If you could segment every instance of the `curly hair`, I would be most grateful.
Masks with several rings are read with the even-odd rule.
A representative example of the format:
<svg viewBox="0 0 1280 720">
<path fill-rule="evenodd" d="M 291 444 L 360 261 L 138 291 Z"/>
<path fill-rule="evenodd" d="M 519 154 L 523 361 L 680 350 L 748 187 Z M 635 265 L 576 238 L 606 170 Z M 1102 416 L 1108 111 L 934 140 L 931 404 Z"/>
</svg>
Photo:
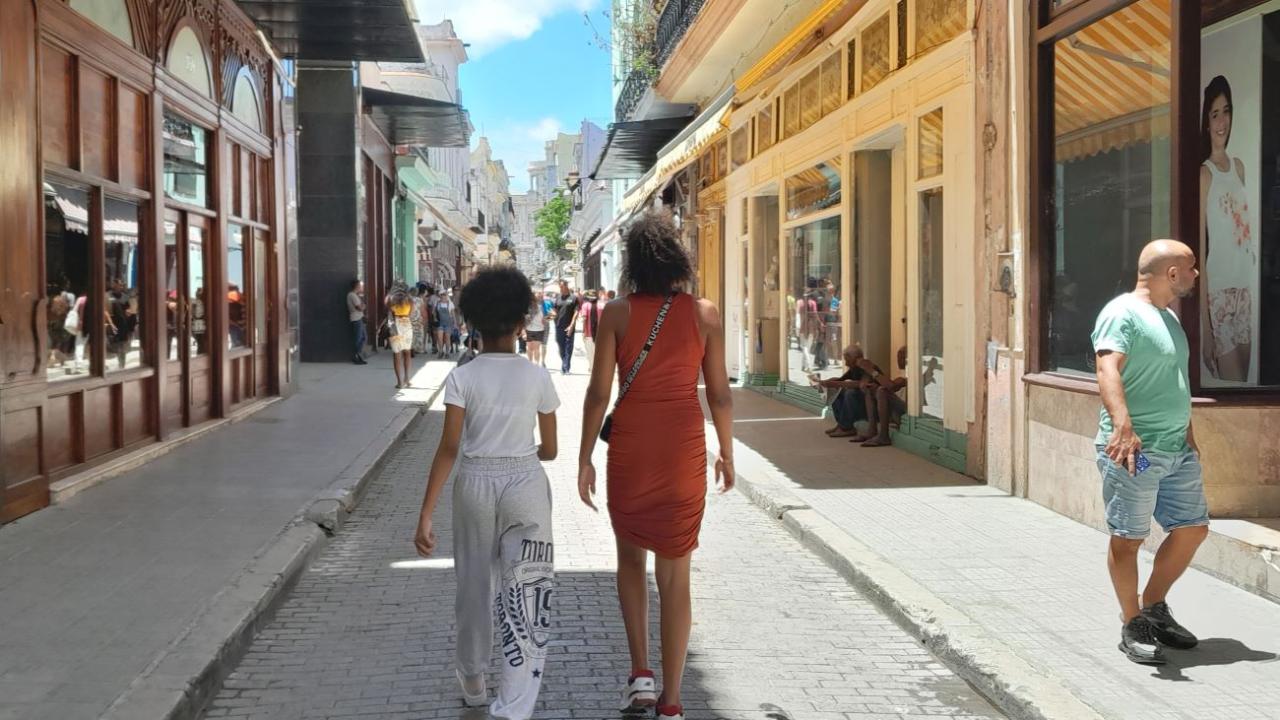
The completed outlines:
<svg viewBox="0 0 1280 720">
<path fill-rule="evenodd" d="M 625 235 L 626 261 L 623 271 L 623 282 L 633 293 L 648 294 L 664 294 L 690 281 L 694 275 L 689 257 L 679 241 L 679 233 L 668 211 L 651 210 L 638 217 L 628 228 Z"/>
<path fill-rule="evenodd" d="M 522 324 L 534 301 L 534 295 L 529 281 L 523 273 L 511 265 L 483 269 L 463 287 L 459 301 L 459 309 L 468 324 L 484 338 L 497 338 L 513 334 Z"/>
</svg>

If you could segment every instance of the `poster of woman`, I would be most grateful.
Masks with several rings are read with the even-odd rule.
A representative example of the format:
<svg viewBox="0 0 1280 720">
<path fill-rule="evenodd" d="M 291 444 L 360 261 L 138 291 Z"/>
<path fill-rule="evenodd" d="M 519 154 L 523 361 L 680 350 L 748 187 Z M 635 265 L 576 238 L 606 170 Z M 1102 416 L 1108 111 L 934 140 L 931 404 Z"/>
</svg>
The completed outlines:
<svg viewBox="0 0 1280 720">
<path fill-rule="evenodd" d="M 1255 208 L 1259 207 L 1260 118 L 1261 106 L 1260 70 L 1256 61 L 1261 48 L 1261 24 L 1258 17 L 1207 31 L 1202 40 L 1202 78 L 1200 199 L 1203 270 L 1201 339 L 1202 385 L 1216 387 L 1257 384 L 1257 338 L 1259 287 L 1259 226 Z"/>
</svg>

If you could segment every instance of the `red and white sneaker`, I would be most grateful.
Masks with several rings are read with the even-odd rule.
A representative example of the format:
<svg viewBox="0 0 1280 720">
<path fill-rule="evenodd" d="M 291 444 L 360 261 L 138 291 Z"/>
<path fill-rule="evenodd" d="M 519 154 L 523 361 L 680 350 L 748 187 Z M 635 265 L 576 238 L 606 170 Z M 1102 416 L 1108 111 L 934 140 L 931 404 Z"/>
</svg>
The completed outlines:
<svg viewBox="0 0 1280 720">
<path fill-rule="evenodd" d="M 655 706 L 657 702 L 656 683 L 654 674 L 648 670 L 641 670 L 631 677 L 624 692 L 622 710 L 632 710 L 643 709 Z"/>
<path fill-rule="evenodd" d="M 685 720 L 682 706 L 674 705 L 665 705 L 659 704 L 656 709 L 656 720 Z"/>
</svg>

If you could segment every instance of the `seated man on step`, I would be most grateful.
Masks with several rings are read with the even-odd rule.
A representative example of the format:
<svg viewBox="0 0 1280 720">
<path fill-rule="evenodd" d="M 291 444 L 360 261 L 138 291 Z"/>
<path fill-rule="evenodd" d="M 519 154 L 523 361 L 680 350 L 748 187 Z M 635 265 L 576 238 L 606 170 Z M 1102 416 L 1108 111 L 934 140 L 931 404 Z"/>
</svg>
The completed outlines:
<svg viewBox="0 0 1280 720">
<path fill-rule="evenodd" d="M 811 375 L 811 380 L 818 388 L 826 389 L 836 426 L 824 432 L 830 437 L 837 438 L 856 436 L 855 425 L 858 421 L 866 419 L 864 393 L 868 387 L 875 387 L 870 375 L 861 364 L 867 362 L 860 346 L 856 343 L 845 348 L 843 354 L 846 372 L 838 378 L 821 379 L 816 375 Z"/>
<path fill-rule="evenodd" d="M 905 377 L 891 378 L 864 357 L 859 366 L 870 375 L 873 386 L 864 392 L 866 405 L 866 411 L 869 427 L 867 431 L 852 438 L 850 442 L 860 443 L 865 447 L 876 447 L 891 445 L 889 432 L 891 424 L 897 425 L 906 411 L 906 404 L 901 394 L 908 384 Z M 906 370 L 907 350 L 905 346 L 897 351 L 897 363 L 900 372 Z"/>
</svg>

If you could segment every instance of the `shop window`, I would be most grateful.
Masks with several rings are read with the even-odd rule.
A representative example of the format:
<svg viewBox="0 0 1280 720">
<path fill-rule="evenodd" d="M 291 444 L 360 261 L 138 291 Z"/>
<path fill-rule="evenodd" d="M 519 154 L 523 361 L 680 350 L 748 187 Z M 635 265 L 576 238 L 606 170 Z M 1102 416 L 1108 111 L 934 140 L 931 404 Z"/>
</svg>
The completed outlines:
<svg viewBox="0 0 1280 720">
<path fill-rule="evenodd" d="M 186 250 L 187 276 L 187 328 L 189 351 L 191 356 L 206 355 L 209 351 L 209 319 L 208 290 L 206 286 L 206 271 L 205 254 L 206 234 L 203 228 L 189 225 Z"/>
<path fill-rule="evenodd" d="M 1171 25 L 1168 0 L 1141 0 L 1055 43 L 1053 69 L 1054 144 L 1045 148 L 1053 153 L 1053 175 L 1044 185 L 1049 195 L 1038 200 L 1054 209 L 1044 246 L 1051 259 L 1045 370 L 1093 375 L 1095 366 L 1090 334 L 1098 311 L 1115 296 L 1132 289 L 1140 250 L 1151 239 L 1169 236 L 1171 159 L 1169 132 Z"/>
<path fill-rule="evenodd" d="M 263 345 L 267 343 L 269 330 L 267 322 L 269 250 L 265 236 L 261 232 L 256 232 L 254 241 L 253 266 L 254 287 L 252 298 L 254 313 L 254 342 L 258 345 Z"/>
<path fill-rule="evenodd" d="M 890 32 L 890 17 L 886 14 L 863 30 L 861 37 L 862 54 L 861 59 L 861 92 L 865 92 L 874 87 L 889 74 L 891 67 Z"/>
<path fill-rule="evenodd" d="M 139 206 L 134 202 L 107 197 L 104 202 L 104 216 L 103 220 L 106 294 L 106 371 L 113 371 L 141 367 L 144 363 L 143 351 L 145 326 L 142 321 L 145 304 L 143 282 L 146 272 L 143 236 L 141 230 L 143 224 Z"/>
<path fill-rule="evenodd" d="M 918 177 L 923 180 L 942 174 L 944 167 L 943 126 L 943 112 L 940 108 L 923 116 L 919 120 L 918 137 Z"/>
<path fill-rule="evenodd" d="M 179 360 L 179 335 L 182 325 L 180 321 L 184 306 L 181 296 L 180 279 L 181 279 L 180 256 L 181 250 L 178 243 L 179 226 L 175 220 L 166 219 L 164 223 L 164 242 L 165 264 L 164 278 L 165 288 L 166 346 L 164 357 L 169 360 Z"/>
<path fill-rule="evenodd" d="M 856 96 L 858 89 L 858 74 L 857 70 L 858 58 L 857 51 L 858 47 L 856 39 L 848 41 L 847 48 L 847 97 L 851 99 Z"/>
<path fill-rule="evenodd" d="M 245 228 L 238 225 L 229 225 L 226 246 L 226 269 L 227 279 L 226 298 L 228 310 L 228 349 L 247 348 L 249 338 L 247 332 L 247 302 L 245 281 L 246 277 Z"/>
<path fill-rule="evenodd" d="M 131 47 L 134 45 L 132 29 L 128 11 L 125 0 L 70 0 L 71 8 L 84 16 L 107 32 Z"/>
<path fill-rule="evenodd" d="M 841 358 L 842 328 L 840 318 L 841 288 L 841 270 L 840 217 L 830 217 L 790 229 L 787 234 L 790 261 L 787 291 L 788 327 L 787 380 L 793 384 L 808 387 L 818 378 L 825 379 L 842 375 Z"/>
<path fill-rule="evenodd" d="M 827 58 L 820 66 L 820 92 L 821 114 L 824 117 L 839 108 L 842 99 L 841 84 L 842 77 L 841 70 L 841 54 L 837 51 Z"/>
<path fill-rule="evenodd" d="M 185 83 L 204 97 L 212 97 L 212 85 L 210 69 L 203 45 L 195 31 L 190 26 L 184 26 L 172 37 L 166 64 L 166 68 L 171 75 Z"/>
<path fill-rule="evenodd" d="M 262 132 L 262 123 L 259 98 L 250 73 L 247 68 L 241 68 L 235 80 L 232 102 L 232 113 L 254 130 Z"/>
<path fill-rule="evenodd" d="M 730 137 L 730 171 L 735 170 L 745 164 L 749 161 L 750 142 L 749 141 L 749 125 L 745 124 L 733 131 Z"/>
<path fill-rule="evenodd" d="M 944 391 L 944 331 L 945 323 L 944 278 L 945 270 L 943 189 L 935 188 L 920 193 L 919 216 L 920 319 L 919 384 L 923 415 L 942 419 Z"/>
<path fill-rule="evenodd" d="M 789 221 L 839 206 L 841 199 L 841 161 L 837 158 L 820 164 L 788 178 L 785 183 L 786 195 L 786 217 Z"/>
<path fill-rule="evenodd" d="M 774 107 L 772 101 L 758 112 L 755 119 L 756 141 L 756 155 L 763 153 L 775 144 Z"/>
<path fill-rule="evenodd" d="M 915 55 L 921 55 L 959 35 L 965 30 L 967 0 L 915 0 Z"/>
<path fill-rule="evenodd" d="M 821 118 L 822 110 L 820 85 L 820 68 L 816 67 L 801 79 L 800 83 L 801 93 L 801 122 L 800 131 L 806 130 Z"/>
<path fill-rule="evenodd" d="M 1280 299 L 1280 133 L 1274 129 L 1280 126 L 1280 12 L 1273 3 L 1228 17 L 1203 29 L 1201 36 L 1201 63 L 1198 84 L 1200 133 L 1196 147 L 1200 164 L 1200 251 L 1202 273 L 1199 285 L 1200 350 L 1191 360 L 1199 364 L 1201 388 L 1242 388 L 1280 385 Z"/>
<path fill-rule="evenodd" d="M 164 185 L 166 195 L 178 201 L 206 208 L 208 204 L 208 131 L 176 115 L 166 114 L 164 120 L 163 138 L 164 156 Z"/>
<path fill-rule="evenodd" d="M 45 255 L 48 333 L 47 378 L 52 381 L 82 377 L 90 374 L 93 355 L 92 345 L 98 334 L 94 331 L 93 312 L 99 312 L 92 290 L 92 254 L 90 236 L 90 195 L 88 190 L 46 181 L 44 188 L 45 214 Z"/>
<path fill-rule="evenodd" d="M 715 174 L 714 178 L 717 182 L 727 176 L 729 169 L 729 154 L 728 139 L 724 139 L 716 143 L 714 147 L 715 167 Z"/>
<path fill-rule="evenodd" d="M 800 131 L 800 83 L 796 82 L 785 91 L 783 97 L 783 127 L 782 140 L 792 137 Z"/>
</svg>

